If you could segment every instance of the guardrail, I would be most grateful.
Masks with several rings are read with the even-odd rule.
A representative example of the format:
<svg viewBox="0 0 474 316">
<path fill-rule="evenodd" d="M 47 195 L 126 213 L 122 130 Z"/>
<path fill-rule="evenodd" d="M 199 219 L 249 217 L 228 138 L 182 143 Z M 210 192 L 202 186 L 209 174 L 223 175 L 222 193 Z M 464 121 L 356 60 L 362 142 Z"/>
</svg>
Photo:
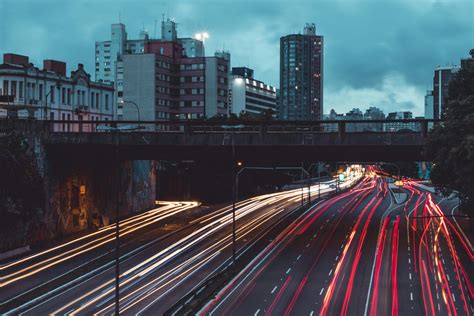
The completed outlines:
<svg viewBox="0 0 474 316">
<path fill-rule="evenodd" d="M 113 128 L 121 127 L 121 132 L 174 133 L 227 133 L 231 132 L 242 133 L 275 133 L 282 134 L 289 133 L 293 134 L 336 133 L 342 135 L 346 133 L 371 132 L 381 132 L 386 133 L 404 131 L 420 132 L 426 137 L 430 123 L 434 124 L 443 122 L 441 120 L 433 119 L 378 120 L 344 120 L 294 121 L 269 121 L 265 122 L 251 121 L 200 121 L 196 120 L 182 121 L 132 121 L 62 120 L 50 120 L 18 119 L 2 118 L 0 122 L 0 131 L 7 129 L 24 129 L 39 128 L 45 132 L 77 133 L 90 132 L 107 132 L 107 127 Z"/>
</svg>

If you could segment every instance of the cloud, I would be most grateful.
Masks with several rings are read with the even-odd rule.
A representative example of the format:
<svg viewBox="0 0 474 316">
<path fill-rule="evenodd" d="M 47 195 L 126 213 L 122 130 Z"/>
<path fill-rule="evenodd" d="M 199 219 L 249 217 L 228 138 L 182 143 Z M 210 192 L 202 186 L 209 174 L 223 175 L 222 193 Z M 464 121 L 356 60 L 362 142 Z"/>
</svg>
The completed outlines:
<svg viewBox="0 0 474 316">
<path fill-rule="evenodd" d="M 415 86 L 411 85 L 401 73 L 395 72 L 390 72 L 385 75 L 379 85 L 372 87 L 355 88 L 347 85 L 335 90 L 330 90 L 324 102 L 325 112 L 329 112 L 334 107 L 338 113 L 346 113 L 355 107 L 359 107 L 363 111 L 369 107 L 374 106 L 383 110 L 385 114 L 396 111 L 412 111 L 416 117 L 423 115 L 424 94 Z"/>
<path fill-rule="evenodd" d="M 474 45 L 474 2 L 470 0 L 269 0 L 252 1 L 210 0 L 117 1 L 81 0 L 70 1 L 57 0 L 0 0 L 0 53 L 13 52 L 29 55 L 34 62 L 41 65 L 42 59 L 51 58 L 67 61 L 69 71 L 79 63 L 84 63 L 89 73 L 94 71 L 94 42 L 110 39 L 110 24 L 118 21 L 119 11 L 130 38 L 137 38 L 143 24 L 153 36 L 155 20 L 158 21 L 158 36 L 162 13 L 168 14 L 178 22 L 178 36 L 190 36 L 199 31 L 208 31 L 212 37 L 206 42 L 206 52 L 210 54 L 224 47 L 232 53 L 233 66 L 247 65 L 255 69 L 255 78 L 279 86 L 279 37 L 287 34 L 301 32 L 306 21 L 316 23 L 317 32 L 325 36 L 324 61 L 324 74 L 325 104 L 342 111 L 349 107 L 362 106 L 371 95 L 363 96 L 362 92 L 388 92 L 381 85 L 394 73 L 400 74 L 407 89 L 416 89 L 416 95 L 424 95 L 427 86 L 432 85 L 433 69 L 439 65 L 456 64 Z M 417 114 L 422 114 L 423 99 L 414 97 L 397 104 L 412 107 Z M 351 91 L 360 98 L 343 99 L 336 98 L 344 91 Z M 392 96 L 386 95 L 385 100 L 391 100 Z"/>
</svg>

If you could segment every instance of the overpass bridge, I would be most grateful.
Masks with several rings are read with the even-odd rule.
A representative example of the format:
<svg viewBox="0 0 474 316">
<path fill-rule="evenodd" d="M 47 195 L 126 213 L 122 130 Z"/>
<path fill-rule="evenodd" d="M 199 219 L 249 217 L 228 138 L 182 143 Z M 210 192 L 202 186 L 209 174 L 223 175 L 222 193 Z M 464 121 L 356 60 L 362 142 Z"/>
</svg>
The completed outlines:
<svg viewBox="0 0 474 316">
<path fill-rule="evenodd" d="M 46 149 L 48 155 L 61 159 L 93 159 L 93 157 L 114 157 L 117 153 L 123 160 L 186 160 L 214 162 L 231 161 L 233 152 L 236 159 L 251 164 L 293 164 L 298 162 L 329 161 L 371 162 L 382 161 L 423 161 L 431 159 L 424 154 L 423 149 L 428 131 L 428 123 L 437 121 L 420 119 L 400 120 L 292 121 L 246 122 L 208 121 L 63 121 L 7 120 L 3 118 L 0 122 L 0 130 L 11 129 L 26 130 L 40 136 Z M 416 126 L 415 130 L 406 129 L 392 130 L 386 126 L 409 126 Z M 375 124 L 385 131 L 375 131 L 367 130 Z"/>
</svg>

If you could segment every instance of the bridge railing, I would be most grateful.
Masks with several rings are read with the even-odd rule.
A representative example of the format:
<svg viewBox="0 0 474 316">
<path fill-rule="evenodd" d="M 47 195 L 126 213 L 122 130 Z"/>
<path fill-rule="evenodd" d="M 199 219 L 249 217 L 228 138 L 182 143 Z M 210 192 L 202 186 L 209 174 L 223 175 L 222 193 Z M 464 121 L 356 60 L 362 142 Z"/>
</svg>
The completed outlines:
<svg viewBox="0 0 474 316">
<path fill-rule="evenodd" d="M 17 119 L 1 118 L 0 123 L 0 133 L 8 129 L 30 129 L 34 126 L 45 132 L 53 133 L 57 132 L 64 133 L 84 133 L 109 132 L 116 131 L 118 127 L 120 132 L 175 133 L 197 134 L 208 133 L 229 133 L 230 131 L 238 133 L 269 133 L 282 134 L 289 133 L 294 134 L 337 133 L 342 136 L 346 133 L 371 132 L 390 132 L 407 131 L 420 132 L 425 136 L 432 125 L 442 122 L 440 120 L 430 119 L 380 120 L 346 120 L 294 121 L 268 121 L 264 122 L 256 121 L 201 121 L 197 120 L 177 121 L 107 121 L 49 120 L 45 121 L 28 119 Z"/>
</svg>

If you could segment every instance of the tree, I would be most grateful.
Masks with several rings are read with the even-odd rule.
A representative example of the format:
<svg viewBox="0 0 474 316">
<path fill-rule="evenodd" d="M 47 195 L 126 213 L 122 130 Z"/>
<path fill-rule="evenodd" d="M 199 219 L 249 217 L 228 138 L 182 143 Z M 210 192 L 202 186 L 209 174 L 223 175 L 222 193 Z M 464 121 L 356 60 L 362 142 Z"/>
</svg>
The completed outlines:
<svg viewBox="0 0 474 316">
<path fill-rule="evenodd" d="M 460 70 L 457 75 L 450 83 L 448 97 L 446 101 L 447 106 L 444 118 L 444 123 L 437 125 L 431 132 L 428 138 L 425 150 L 428 155 L 433 158 L 433 168 L 431 172 L 431 179 L 441 193 L 445 195 L 450 193 L 454 190 L 459 191 L 462 202 L 464 212 L 472 216 L 474 215 L 474 67 L 465 67 Z"/>
</svg>

